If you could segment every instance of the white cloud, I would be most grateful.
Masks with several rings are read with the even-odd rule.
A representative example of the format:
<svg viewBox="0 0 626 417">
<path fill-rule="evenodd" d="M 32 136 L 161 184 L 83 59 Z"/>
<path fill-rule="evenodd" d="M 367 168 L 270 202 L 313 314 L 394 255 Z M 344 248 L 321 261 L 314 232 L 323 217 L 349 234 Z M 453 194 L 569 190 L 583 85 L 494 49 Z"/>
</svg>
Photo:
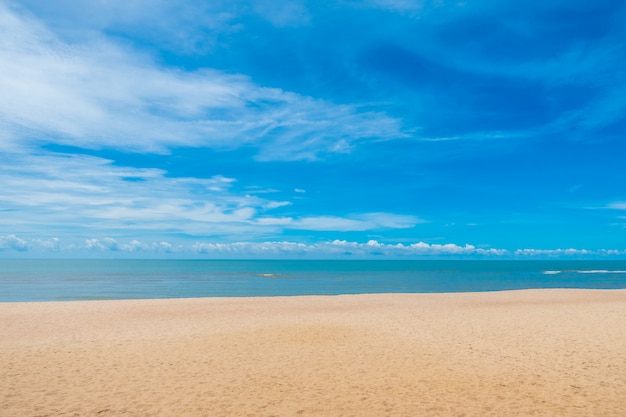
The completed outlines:
<svg viewBox="0 0 626 417">
<path fill-rule="evenodd" d="M 165 241 L 161 241 L 161 242 L 153 244 L 154 249 L 155 248 L 166 253 L 170 253 L 174 252 L 174 246 L 170 243 Z"/>
<path fill-rule="evenodd" d="M 620 202 L 615 202 L 608 205 L 607 208 L 619 210 L 626 210 L 626 202 L 624 202 L 618 201 Z"/>
<path fill-rule="evenodd" d="M 128 243 L 121 246 L 121 249 L 124 250 L 131 252 L 136 252 L 147 249 L 149 247 L 135 239 L 134 239 L 129 242 Z"/>
<path fill-rule="evenodd" d="M 264 211 L 279 205 L 261 198 L 240 196 L 230 190 L 234 179 L 217 176 L 209 178 L 170 178 L 162 170 L 114 166 L 111 160 L 88 156 L 40 153 L 35 155 L 12 154 L 0 168 L 0 182 L 4 185 L 0 201 L 7 210 L 0 220 L 3 226 L 23 230 L 50 230 L 58 227 L 59 232 L 81 229 L 157 229 L 199 234 L 222 230 L 229 231 L 228 223 L 246 223 L 258 211 Z"/>
<path fill-rule="evenodd" d="M 292 205 L 292 203 L 287 201 L 271 201 L 271 202 L 266 203 L 264 207 L 268 209 L 272 209 L 287 206 Z"/>
<path fill-rule="evenodd" d="M 609 253 L 605 250 L 596 251 L 592 251 L 584 249 L 579 249 L 569 248 L 567 249 L 554 249 L 550 250 L 540 249 L 519 249 L 514 252 L 515 256 L 542 257 L 555 257 L 568 256 L 566 257 L 591 255 Z"/>
<path fill-rule="evenodd" d="M 626 251 L 602 249 L 598 250 L 570 249 L 541 250 L 537 249 L 526 249 L 513 251 L 495 248 L 478 248 L 469 244 L 463 245 L 451 244 L 429 244 L 422 242 L 407 245 L 401 244 L 387 244 L 372 240 L 364 243 L 342 240 L 335 240 L 313 244 L 307 244 L 285 241 L 277 241 L 256 243 L 252 242 L 221 243 L 201 242 L 196 242 L 191 249 L 198 253 L 216 256 L 245 256 L 328 257 L 343 257 L 366 258 L 374 256 L 381 256 L 395 258 L 454 256 L 469 257 L 512 258 L 550 258 L 600 256 L 621 256 L 626 255 Z"/>
<path fill-rule="evenodd" d="M 387 213 L 373 213 L 355 214 L 346 217 L 334 216 L 307 216 L 297 217 L 273 216 L 273 211 L 293 204 L 282 200 L 273 200 L 245 192 L 237 189 L 235 179 L 217 175 L 207 178 L 172 177 L 165 170 L 117 166 L 110 160 L 92 156 L 40 152 L 36 154 L 7 154 L 6 162 L 0 166 L 0 181 L 3 185 L 0 203 L 5 209 L 0 221 L 5 230 L 38 234 L 42 231 L 59 236 L 88 235 L 90 230 L 99 230 L 113 236 L 124 235 L 129 231 L 148 235 L 180 233 L 197 236 L 222 236 L 230 241 L 246 236 L 270 234 L 279 234 L 285 229 L 321 231 L 359 231 L 380 229 L 411 228 L 422 221 L 417 217 Z M 92 242 L 94 248 L 107 242 Z"/>
<path fill-rule="evenodd" d="M 347 217 L 331 216 L 316 216 L 292 218 L 293 217 L 261 217 L 255 223 L 265 225 L 278 225 L 282 226 L 286 229 L 299 230 L 324 231 L 361 231 L 383 229 L 391 229 L 410 228 L 424 221 L 415 216 L 407 215 L 399 215 L 387 213 L 366 213 Z"/>
<path fill-rule="evenodd" d="M 265 160 L 282 159 L 287 160 L 314 159 L 325 153 L 348 152 L 356 141 L 367 139 L 390 139 L 404 136 L 397 120 L 377 112 L 360 112 L 356 106 L 340 105 L 276 89 L 258 86 L 243 75 L 227 74 L 209 69 L 187 72 L 159 67 L 152 59 L 102 39 L 90 39 L 84 44 L 65 43 L 38 21 L 20 15 L 0 3 L 0 28 L 5 35 L 0 42 L 0 88 L 5 98 L 0 101 L 0 123 L 11 144 L 52 142 L 86 148 L 112 148 L 141 152 L 167 152 L 167 148 L 179 146 L 198 146 L 233 148 L 251 144 L 259 149 L 258 157 Z"/>
<path fill-rule="evenodd" d="M 54 237 L 49 239 L 42 239 L 36 238 L 32 240 L 32 245 L 35 247 L 53 251 L 58 253 L 61 249 L 61 242 L 59 238 Z"/>
<path fill-rule="evenodd" d="M 0 236 L 0 251 L 4 250 L 25 251 L 29 249 L 26 241 L 14 235 L 9 235 L 5 236 Z"/>
<path fill-rule="evenodd" d="M 358 258 L 384 257 L 408 259 L 426 257 L 456 257 L 522 259 L 529 258 L 573 258 L 596 257 L 619 257 L 626 256 L 626 250 L 610 249 L 519 249 L 513 251 L 495 248 L 478 248 L 471 244 L 459 245 L 453 243 L 441 244 L 430 244 L 423 242 L 409 244 L 395 243 L 383 243 L 376 240 L 370 240 L 364 243 L 344 240 L 337 240 L 314 243 L 305 243 L 282 240 L 258 242 L 247 241 L 229 242 L 202 241 L 174 243 L 163 241 L 147 243 L 138 239 L 123 240 L 109 237 L 85 239 L 83 242 L 62 244 L 58 238 L 35 238 L 28 241 L 15 235 L 0 236 L 0 251 L 7 253 L 18 251 L 31 251 L 36 254 L 48 252 L 62 253 L 66 255 L 86 253 L 97 254 L 115 253 L 121 256 L 131 256 L 140 252 L 144 255 L 161 256 L 229 258 L 263 257 L 268 258 Z"/>
<path fill-rule="evenodd" d="M 84 244 L 86 249 L 93 250 L 101 250 L 118 251 L 120 248 L 118 243 L 116 239 L 106 237 L 102 239 L 89 239 L 85 240 Z"/>
<path fill-rule="evenodd" d="M 177 247 L 166 241 L 148 243 L 142 242 L 136 239 L 132 239 L 126 242 L 119 242 L 117 239 L 106 237 L 101 239 L 97 238 L 86 239 L 82 244 L 76 245 L 70 245 L 63 250 L 67 252 L 79 252 L 83 250 L 94 252 L 109 252 L 132 253 L 143 252 L 149 254 L 172 254 L 176 252 L 184 252 L 185 250 L 182 245 Z"/>
<path fill-rule="evenodd" d="M 416 253 L 423 254 L 452 254 L 456 255 L 465 254 L 471 254 L 476 253 L 476 248 L 471 245 L 459 246 L 455 244 L 427 244 L 423 242 L 413 244 L 409 245 L 409 248 Z"/>
<path fill-rule="evenodd" d="M 256 256 L 260 255 L 267 256 L 279 256 L 299 254 L 302 255 L 314 252 L 315 246 L 292 242 L 279 241 L 277 242 L 263 242 L 259 243 L 251 242 L 220 243 L 200 242 L 196 242 L 191 248 L 196 252 L 202 254 L 218 255 L 241 256 Z"/>
</svg>

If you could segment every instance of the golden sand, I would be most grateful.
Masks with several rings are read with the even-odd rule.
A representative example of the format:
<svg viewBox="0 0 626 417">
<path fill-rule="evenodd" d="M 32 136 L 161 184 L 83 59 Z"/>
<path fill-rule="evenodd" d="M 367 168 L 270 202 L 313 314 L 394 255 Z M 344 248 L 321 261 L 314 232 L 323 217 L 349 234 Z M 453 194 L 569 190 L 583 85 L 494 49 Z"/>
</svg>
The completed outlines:
<svg viewBox="0 0 626 417">
<path fill-rule="evenodd" d="M 234 298 L 0 304 L 0 417 L 76 416 L 626 416 L 626 291 L 533 290 L 495 293 L 354 295 L 313 297 Z"/>
</svg>

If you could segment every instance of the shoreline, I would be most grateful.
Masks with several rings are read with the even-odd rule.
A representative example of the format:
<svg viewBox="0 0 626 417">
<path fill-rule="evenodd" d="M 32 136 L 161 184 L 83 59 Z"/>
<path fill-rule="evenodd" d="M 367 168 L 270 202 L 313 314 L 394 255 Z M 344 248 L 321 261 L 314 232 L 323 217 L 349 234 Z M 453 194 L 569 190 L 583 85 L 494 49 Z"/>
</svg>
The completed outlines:
<svg viewBox="0 0 626 417">
<path fill-rule="evenodd" d="M 409 295 L 424 296 L 430 296 L 466 294 L 487 294 L 510 293 L 537 292 L 556 292 L 560 291 L 569 292 L 626 292 L 626 288 L 549 287 L 550 288 L 536 288 L 531 288 L 499 289 L 489 290 L 467 291 L 414 292 L 384 292 L 340 293 L 298 294 L 282 295 L 284 294 L 270 295 L 230 295 L 226 296 L 220 295 L 215 296 L 179 297 L 158 297 L 136 298 L 102 298 L 92 297 L 75 298 L 59 300 L 38 300 L 0 301 L 0 307 L 4 305 L 21 304 L 50 304 L 106 302 L 167 301 L 178 300 L 235 300 L 240 299 L 245 300 L 256 299 L 260 300 L 267 299 L 323 297 L 366 296 L 392 296 L 396 295 L 401 296 Z"/>
<path fill-rule="evenodd" d="M 447 293 L 394 293 L 316 296 L 234 297 L 28 302 L 0 303 L 0 414 L 4 416 L 146 416 L 150 415 L 215 416 L 257 415 L 262 416 L 356 416 L 549 415 L 554 416 L 619 415 L 626 407 L 626 325 L 626 290 L 535 289 L 507 291 Z"/>
</svg>

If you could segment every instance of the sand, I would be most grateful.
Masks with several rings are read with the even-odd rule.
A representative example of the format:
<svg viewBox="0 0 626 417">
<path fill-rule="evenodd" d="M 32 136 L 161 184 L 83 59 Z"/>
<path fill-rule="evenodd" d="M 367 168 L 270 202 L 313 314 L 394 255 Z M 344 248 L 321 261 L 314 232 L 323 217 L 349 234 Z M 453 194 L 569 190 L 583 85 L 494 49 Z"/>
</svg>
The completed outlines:
<svg viewBox="0 0 626 417">
<path fill-rule="evenodd" d="M 626 416 L 626 291 L 532 290 L 494 293 L 356 295 L 313 297 L 239 298 L 31 303 L 0 303 L 0 417 L 75 416 Z"/>
</svg>

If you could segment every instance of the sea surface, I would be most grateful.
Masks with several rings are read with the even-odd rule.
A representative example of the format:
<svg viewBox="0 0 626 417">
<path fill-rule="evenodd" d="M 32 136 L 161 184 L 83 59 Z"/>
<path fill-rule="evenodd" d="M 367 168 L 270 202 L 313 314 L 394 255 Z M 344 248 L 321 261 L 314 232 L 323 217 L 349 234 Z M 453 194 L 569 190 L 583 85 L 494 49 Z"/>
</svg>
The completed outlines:
<svg viewBox="0 0 626 417">
<path fill-rule="evenodd" d="M 471 292 L 537 288 L 572 288 L 613 289 L 626 288 L 626 261 L 493 261 L 463 260 L 383 261 L 334 261 L 252 260 L 233 261 L 205 260 L 60 260 L 0 260 L 0 302 L 163 298 L 355 294 L 360 293 L 393 293 Z"/>
</svg>

